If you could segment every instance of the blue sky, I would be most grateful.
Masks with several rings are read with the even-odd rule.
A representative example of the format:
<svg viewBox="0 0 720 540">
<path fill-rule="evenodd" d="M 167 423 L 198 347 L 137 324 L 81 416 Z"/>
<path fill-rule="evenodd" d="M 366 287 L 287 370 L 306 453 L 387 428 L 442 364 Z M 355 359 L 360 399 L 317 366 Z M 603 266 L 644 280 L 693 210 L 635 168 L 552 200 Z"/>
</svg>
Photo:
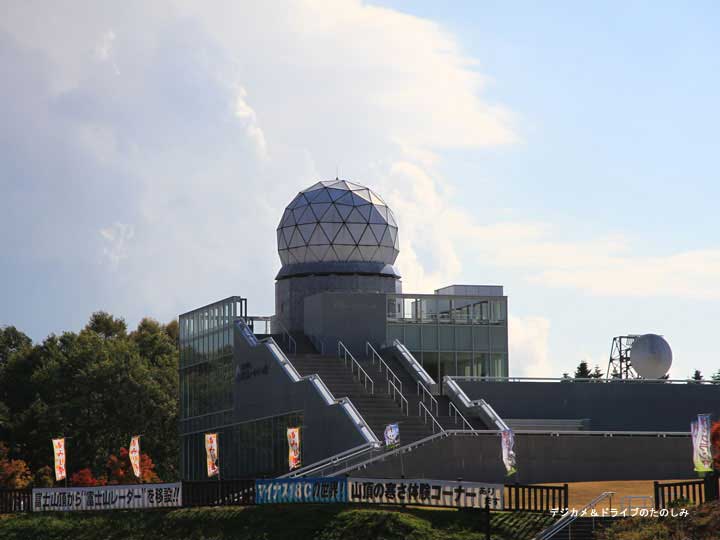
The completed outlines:
<svg viewBox="0 0 720 540">
<path fill-rule="evenodd" d="M 676 354 L 672 377 L 686 377 L 697 367 L 707 375 L 720 368 L 713 346 L 714 324 L 720 317 L 720 262 L 717 167 L 718 9 L 714 3 L 566 2 L 338 2 L 217 2 L 210 10 L 191 2 L 74 3 L 63 9 L 32 2 L 11 2 L 0 28 L 0 112 L 6 120 L 0 128 L 0 240 L 0 324 L 15 324 L 39 341 L 48 333 L 80 328 L 93 310 L 104 309 L 135 323 L 145 314 L 166 321 L 180 312 L 232 294 L 248 296 L 252 312 L 269 315 L 273 308 L 273 277 L 279 266 L 273 231 L 285 206 L 300 189 L 336 174 L 371 186 L 386 198 L 399 217 L 401 253 L 398 263 L 407 292 L 426 292 L 451 282 L 504 284 L 510 301 L 511 375 L 559 376 L 583 359 L 605 365 L 613 335 L 652 332 L 664 334 Z"/>
</svg>

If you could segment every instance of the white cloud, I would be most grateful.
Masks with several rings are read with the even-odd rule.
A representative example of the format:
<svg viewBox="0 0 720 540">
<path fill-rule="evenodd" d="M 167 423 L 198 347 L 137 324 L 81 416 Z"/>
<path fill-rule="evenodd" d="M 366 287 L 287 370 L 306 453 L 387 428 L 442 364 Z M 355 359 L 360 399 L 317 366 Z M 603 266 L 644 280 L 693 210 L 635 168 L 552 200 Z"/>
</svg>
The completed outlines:
<svg viewBox="0 0 720 540">
<path fill-rule="evenodd" d="M 510 376 L 519 377 L 557 377 L 561 375 L 555 372 L 549 354 L 549 348 L 550 322 L 547 318 L 535 316 L 524 317 L 508 316 L 508 330 L 510 338 L 509 354 L 510 364 Z"/>
<path fill-rule="evenodd" d="M 28 103 L 4 123 L 9 135 L 26 152 L 13 152 L 29 191 L 13 190 L 8 198 L 29 205 L 29 194 L 58 185 L 58 196 L 33 201 L 39 213 L 47 216 L 47 225 L 30 222 L 19 228 L 53 246 L 58 258 L 80 243 L 100 254 L 115 271 L 104 278 L 114 303 L 105 307 L 135 319 L 148 313 L 166 319 L 185 309 L 232 293 L 249 295 L 253 312 L 272 312 L 272 278 L 278 266 L 274 230 L 283 207 L 299 189 L 336 173 L 379 187 L 384 178 L 412 192 L 411 200 L 403 201 L 402 191 L 386 192 L 400 213 L 407 282 L 423 286 L 444 283 L 461 264 L 451 244 L 439 249 L 440 236 L 434 235 L 430 248 L 438 248 L 447 266 L 430 270 L 412 238 L 429 232 L 413 203 L 432 200 L 438 185 L 430 173 L 440 148 L 508 144 L 518 139 L 510 112 L 481 98 L 486 80 L 460 48 L 453 36 L 433 22 L 355 1 L 264 3 L 221 2 L 211 5 L 174 1 L 151 3 L 129 1 L 120 6 L 90 2 L 59 6 L 17 2 L 0 23 L 0 45 L 15 61 L 7 78 L 16 83 L 0 91 L 6 104 Z M 43 161 L 34 160 L 38 140 L 45 138 Z M 60 234 L 57 223 L 64 221 L 73 234 Z"/>
<path fill-rule="evenodd" d="M 134 236 L 134 228 L 131 224 L 115 223 L 111 227 L 103 228 L 99 232 L 105 243 L 103 250 L 103 254 L 113 266 L 117 266 L 119 262 L 128 257 L 128 245 Z"/>
</svg>

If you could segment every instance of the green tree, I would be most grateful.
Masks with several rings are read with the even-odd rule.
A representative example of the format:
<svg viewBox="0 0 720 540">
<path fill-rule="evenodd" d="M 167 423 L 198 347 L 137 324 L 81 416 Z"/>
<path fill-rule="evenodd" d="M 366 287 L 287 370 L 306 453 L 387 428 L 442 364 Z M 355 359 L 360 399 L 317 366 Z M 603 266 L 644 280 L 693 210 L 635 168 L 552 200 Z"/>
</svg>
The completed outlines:
<svg viewBox="0 0 720 540">
<path fill-rule="evenodd" d="M 0 373 L 0 400 L 8 409 L 7 420 L 0 430 L 12 449 L 35 470 L 52 464 L 51 438 L 61 435 L 70 437 L 66 442 L 68 473 L 89 467 L 95 475 L 104 474 L 108 457 L 128 445 L 132 434 L 143 433 L 143 449 L 155 458 L 156 471 L 161 478 L 171 480 L 177 477 L 178 447 L 177 427 L 178 355 L 176 343 L 166 327 L 148 319 L 143 320 L 135 331 L 128 335 L 124 321 L 100 312 L 94 314 L 82 332 L 48 336 L 42 343 L 12 354 Z"/>
<path fill-rule="evenodd" d="M 591 378 L 591 373 L 589 368 L 587 362 L 582 360 L 576 369 L 574 376 L 574 378 Z"/>
<path fill-rule="evenodd" d="M 123 318 L 116 318 L 105 312 L 99 311 L 94 313 L 93 313 L 87 326 L 86 329 L 97 333 L 105 338 L 124 337 L 127 331 L 127 326 Z"/>
<path fill-rule="evenodd" d="M 703 380 L 703 376 L 701 372 L 701 371 L 696 369 L 693 374 L 692 379 L 694 382 L 698 383 Z"/>
<path fill-rule="evenodd" d="M 26 335 L 13 326 L 9 326 L 5 327 L 0 327 L 0 364 L 4 364 L 12 353 L 29 348 L 32 344 L 31 339 Z"/>
<path fill-rule="evenodd" d="M 596 365 L 593 371 L 590 375 L 591 378 L 600 379 L 604 377 L 604 374 L 600 369 L 598 365 Z"/>
</svg>

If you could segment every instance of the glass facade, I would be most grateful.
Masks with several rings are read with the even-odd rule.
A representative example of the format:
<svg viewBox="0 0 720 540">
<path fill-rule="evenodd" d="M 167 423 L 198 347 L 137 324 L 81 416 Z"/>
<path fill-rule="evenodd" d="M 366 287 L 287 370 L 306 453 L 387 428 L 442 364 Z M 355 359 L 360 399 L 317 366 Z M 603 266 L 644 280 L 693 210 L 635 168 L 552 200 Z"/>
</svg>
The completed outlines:
<svg viewBox="0 0 720 540">
<path fill-rule="evenodd" d="M 412 295 L 396 294 L 387 296 L 387 308 L 386 317 L 388 342 L 398 339 L 403 342 L 433 378 L 439 381 L 446 375 L 473 376 L 508 376 L 507 296 L 490 296 Z"/>
<path fill-rule="evenodd" d="M 303 422 L 303 414 L 298 412 L 214 428 L 219 438 L 219 457 L 221 476 L 225 478 L 272 477 L 288 472 L 288 457 L 287 428 L 301 426 Z M 204 436 L 207 430 L 185 434 L 182 449 L 182 461 L 183 480 L 202 480 L 207 478 Z"/>
<path fill-rule="evenodd" d="M 192 441 L 198 437 L 197 433 L 190 435 L 195 430 L 203 430 L 198 436 L 202 439 L 203 433 L 216 430 L 218 426 L 227 425 L 232 417 L 233 385 L 233 322 L 239 317 L 247 317 L 246 299 L 238 297 L 231 297 L 181 315 L 179 319 L 180 343 L 179 375 L 180 387 L 180 417 L 179 426 L 182 442 L 183 478 L 189 479 L 189 456 L 186 452 L 193 448 Z M 203 454 L 202 463 L 206 462 Z"/>
</svg>

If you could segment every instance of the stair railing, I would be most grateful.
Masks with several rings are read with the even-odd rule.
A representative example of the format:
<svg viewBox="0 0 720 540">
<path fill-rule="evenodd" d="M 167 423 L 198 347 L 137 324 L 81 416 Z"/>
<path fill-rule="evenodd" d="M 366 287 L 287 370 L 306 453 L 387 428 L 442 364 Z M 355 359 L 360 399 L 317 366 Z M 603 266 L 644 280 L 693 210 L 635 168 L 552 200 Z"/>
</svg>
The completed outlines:
<svg viewBox="0 0 720 540">
<path fill-rule="evenodd" d="M 439 429 L 440 433 L 444 433 L 446 431 L 433 415 L 432 413 L 425 405 L 422 401 L 418 401 L 418 416 L 423 417 L 425 423 L 427 424 L 428 415 L 432 422 L 433 435 L 435 432 L 436 425 Z"/>
<path fill-rule="evenodd" d="M 453 417 L 456 425 L 459 417 L 462 421 L 463 425 L 467 427 L 467 429 L 471 431 L 476 431 L 472 425 L 466 418 L 458 409 L 452 402 L 449 402 L 448 412 L 448 416 Z"/>
<path fill-rule="evenodd" d="M 342 342 L 343 341 L 338 341 L 338 358 L 343 358 L 346 366 L 347 367 L 349 360 L 351 372 L 355 376 L 355 369 L 357 369 L 357 373 L 358 379 L 362 382 L 365 389 L 367 391 L 369 382 L 370 388 L 370 393 L 374 395 L 374 382 L 373 380 L 362 367 L 352 354 Z"/>
<path fill-rule="evenodd" d="M 394 383 L 394 382 L 387 378 L 388 388 L 388 394 L 391 395 L 394 401 L 399 397 L 400 401 L 401 412 L 405 412 L 406 416 L 409 416 L 409 405 L 408 401 Z"/>
<path fill-rule="evenodd" d="M 548 540 L 575 521 L 590 509 L 595 507 L 601 502 L 607 498 L 611 500 L 615 492 L 609 491 L 600 494 L 579 510 L 577 512 L 573 511 L 571 512 L 566 509 L 566 513 L 556 522 L 552 525 L 539 533 L 533 540 Z"/>
<path fill-rule="evenodd" d="M 421 396 L 421 400 L 420 402 L 424 403 L 426 396 L 430 401 L 430 409 L 432 412 L 433 404 L 435 407 L 435 414 L 439 416 L 439 406 L 438 402 L 430 392 L 425 385 L 418 381 L 417 384 L 417 394 Z"/>
<path fill-rule="evenodd" d="M 281 334 L 290 354 L 296 354 L 297 350 L 297 345 L 296 341 L 280 320 L 276 317 L 272 324 L 277 324 L 277 325 L 281 331 Z"/>
<path fill-rule="evenodd" d="M 394 385 L 398 387 L 400 392 L 402 392 L 403 388 L 402 382 L 370 343 L 366 341 L 365 353 L 366 351 L 366 357 L 371 358 L 374 366 L 376 361 L 378 359 L 380 368 L 379 370 L 381 374 L 384 366 L 386 373 L 386 379 L 390 380 L 391 377 Z"/>
</svg>

